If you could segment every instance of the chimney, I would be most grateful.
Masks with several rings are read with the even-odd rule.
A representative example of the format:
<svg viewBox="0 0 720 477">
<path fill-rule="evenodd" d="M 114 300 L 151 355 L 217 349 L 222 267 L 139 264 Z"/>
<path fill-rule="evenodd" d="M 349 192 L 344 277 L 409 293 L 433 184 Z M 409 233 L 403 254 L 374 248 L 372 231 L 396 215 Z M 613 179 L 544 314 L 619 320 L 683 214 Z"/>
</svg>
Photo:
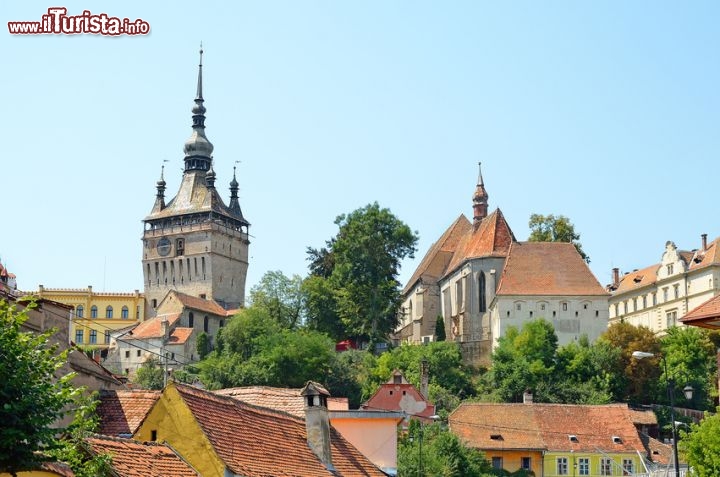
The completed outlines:
<svg viewBox="0 0 720 477">
<path fill-rule="evenodd" d="M 169 323 L 166 317 L 163 317 L 161 321 L 161 328 L 163 336 L 163 343 L 167 343 L 169 340 L 170 334 Z"/>
<path fill-rule="evenodd" d="M 533 396 L 532 391 L 528 389 L 524 391 L 523 396 L 523 404 L 533 404 Z"/>
<path fill-rule="evenodd" d="M 612 271 L 612 284 L 615 288 L 616 287 L 619 285 L 619 268 L 613 268 Z"/>
<path fill-rule="evenodd" d="M 701 237 L 702 241 L 702 245 L 701 249 L 704 253 L 707 249 L 707 234 L 702 234 Z"/>
<path fill-rule="evenodd" d="M 427 359 L 423 357 L 421 364 L 420 392 L 424 399 L 428 399 L 429 378 L 429 365 Z"/>
<path fill-rule="evenodd" d="M 304 399 L 305 419 L 308 445 L 328 470 L 334 473 L 334 468 L 332 462 L 330 440 L 330 427 L 329 416 L 327 406 L 327 400 L 329 393 L 326 389 L 317 383 L 309 381 L 301 391 L 301 395 Z"/>
</svg>

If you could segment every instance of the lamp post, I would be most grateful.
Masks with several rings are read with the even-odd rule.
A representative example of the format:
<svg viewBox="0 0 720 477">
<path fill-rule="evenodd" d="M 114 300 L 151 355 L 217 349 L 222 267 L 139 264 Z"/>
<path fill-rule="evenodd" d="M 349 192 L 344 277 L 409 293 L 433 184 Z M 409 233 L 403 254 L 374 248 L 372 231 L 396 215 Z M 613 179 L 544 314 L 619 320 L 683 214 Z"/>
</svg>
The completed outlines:
<svg viewBox="0 0 720 477">
<path fill-rule="evenodd" d="M 676 477 L 680 477 L 680 472 L 678 455 L 677 436 L 677 427 L 675 419 L 675 413 L 674 409 L 675 405 L 674 396 L 675 384 L 675 380 L 669 377 L 667 369 L 667 363 L 665 357 L 661 354 L 659 354 L 663 364 L 667 390 L 670 402 L 671 421 L 672 437 L 673 457 Z M 640 359 L 655 357 L 657 354 L 641 351 L 634 351 L 631 356 L 639 360 Z M 694 389 L 688 385 L 683 388 L 683 392 L 687 400 L 691 400 Z"/>
</svg>

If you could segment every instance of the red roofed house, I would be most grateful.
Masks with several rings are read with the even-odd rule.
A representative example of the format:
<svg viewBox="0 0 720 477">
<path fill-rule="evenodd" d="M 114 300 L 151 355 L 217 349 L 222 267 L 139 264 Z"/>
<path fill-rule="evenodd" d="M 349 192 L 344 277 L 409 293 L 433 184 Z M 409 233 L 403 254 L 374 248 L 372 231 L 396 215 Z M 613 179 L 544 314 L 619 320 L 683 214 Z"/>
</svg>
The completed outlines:
<svg viewBox="0 0 720 477">
<path fill-rule="evenodd" d="M 165 442 L 204 477 L 265 477 L 269 476 L 298 477 L 385 476 L 379 469 L 329 425 L 327 406 L 327 392 L 320 386 L 309 382 L 302 392 L 305 402 L 305 419 L 283 412 L 251 405 L 230 397 L 171 382 L 165 389 L 136 432 L 134 438 L 141 441 Z"/>
<path fill-rule="evenodd" d="M 649 457 L 647 449 L 641 440 L 633 421 L 632 412 L 626 404 L 594 405 L 534 404 L 529 401 L 521 404 L 463 403 L 449 416 L 450 430 L 469 446 L 482 450 L 494 467 L 514 471 L 521 469 L 531 470 L 537 475 L 547 477 L 575 475 L 630 475 L 647 472 L 646 461 Z"/>
<path fill-rule="evenodd" d="M 560 344 L 565 344 L 586 333 L 592 341 L 607 325 L 607 293 L 591 273 L 587 265 L 571 245 L 551 243 L 518 244 L 500 208 L 488 214 L 488 196 L 481 173 L 473 197 L 473 223 L 461 214 L 430 248 L 404 288 L 401 318 L 394 337 L 397 343 L 423 343 L 435 340 L 435 326 L 438 315 L 443 317 L 447 339 L 460 343 L 464 361 L 477 365 L 489 365 L 492 348 L 508 325 L 519 325 L 532 319 L 544 318 L 555 325 Z"/>
<path fill-rule="evenodd" d="M 612 294 L 609 303 L 609 315 L 611 324 L 621 320 L 636 326 L 643 325 L 658 333 L 664 332 L 668 328 L 679 324 L 702 323 L 712 323 L 699 315 L 705 311 L 696 311 L 688 320 L 687 315 L 705 303 L 712 307 L 711 300 L 720 294 L 720 236 L 709 243 L 706 234 L 702 234 L 700 247 L 689 251 L 680 249 L 671 241 L 666 242 L 660 262 L 622 275 L 618 268 L 613 269 L 613 281 L 608 287 Z"/>
<path fill-rule="evenodd" d="M 105 365 L 122 373 L 132 375 L 149 358 L 167 356 L 167 366 L 170 371 L 199 360 L 196 344 L 197 337 L 204 332 L 212 345 L 218 332 L 225 324 L 227 320 L 235 314 L 238 310 L 226 310 L 215 301 L 183 294 L 177 291 L 171 290 L 157 308 L 157 315 L 141 323 L 133 328 L 114 335 Z"/>
<path fill-rule="evenodd" d="M 112 459 L 111 463 L 112 475 L 118 477 L 197 477 L 201 475 L 173 449 L 168 445 L 151 442 L 139 442 L 128 439 L 113 438 L 102 436 L 97 436 L 86 439 L 89 450 L 92 454 L 101 454 L 110 455 Z"/>
<path fill-rule="evenodd" d="M 100 391 L 99 396 L 99 403 L 96 411 L 99 418 L 98 434 L 114 437 L 130 437 L 135 433 L 147 414 L 161 396 L 161 391 L 122 390 L 120 391 Z"/>
<path fill-rule="evenodd" d="M 375 393 L 367 402 L 362 405 L 362 410 L 373 411 L 399 411 L 405 413 L 408 418 L 417 418 L 425 422 L 433 422 L 436 415 L 436 406 L 430 403 L 427 399 L 416 387 L 407 381 L 401 372 L 395 369 L 389 381 L 381 385 Z"/>
</svg>

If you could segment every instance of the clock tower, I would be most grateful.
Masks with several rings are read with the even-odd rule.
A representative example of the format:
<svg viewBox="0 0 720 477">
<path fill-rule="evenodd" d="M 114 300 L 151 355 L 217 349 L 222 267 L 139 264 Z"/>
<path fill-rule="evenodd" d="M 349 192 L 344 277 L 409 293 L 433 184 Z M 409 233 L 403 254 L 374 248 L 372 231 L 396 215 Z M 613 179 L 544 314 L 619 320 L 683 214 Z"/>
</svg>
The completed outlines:
<svg viewBox="0 0 720 477">
<path fill-rule="evenodd" d="M 184 170 L 181 184 L 175 197 L 166 202 L 165 195 L 164 167 L 158 182 L 155 203 L 149 215 L 144 219 L 143 248 L 143 276 L 148 315 L 153 316 L 157 307 L 170 290 L 210 300 L 214 300 L 227 309 L 233 309 L 244 305 L 245 286 L 248 263 L 249 224 L 242 214 L 238 198 L 238 183 L 234 172 L 230 187 L 230 201 L 226 206 L 215 186 L 216 175 L 213 169 L 213 146 L 205 134 L 205 110 L 202 89 L 202 52 L 201 48 L 196 97 L 192 111 L 192 133 L 184 146 Z"/>
</svg>

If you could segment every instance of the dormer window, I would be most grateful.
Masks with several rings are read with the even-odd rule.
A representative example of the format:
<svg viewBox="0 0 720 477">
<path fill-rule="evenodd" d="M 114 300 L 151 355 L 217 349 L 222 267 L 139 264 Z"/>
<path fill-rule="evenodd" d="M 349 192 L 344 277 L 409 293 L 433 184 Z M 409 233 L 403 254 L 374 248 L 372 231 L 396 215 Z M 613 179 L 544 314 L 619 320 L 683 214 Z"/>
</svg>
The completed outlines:
<svg viewBox="0 0 720 477">
<path fill-rule="evenodd" d="M 568 435 L 568 436 L 570 442 L 578 443 L 579 441 L 578 437 L 575 435 Z"/>
<path fill-rule="evenodd" d="M 622 444 L 622 438 L 619 436 L 612 436 L 612 439 L 613 443 L 618 444 Z"/>
<path fill-rule="evenodd" d="M 491 440 L 500 441 L 504 440 L 503 439 L 502 435 L 498 434 L 491 434 L 490 437 Z"/>
</svg>

